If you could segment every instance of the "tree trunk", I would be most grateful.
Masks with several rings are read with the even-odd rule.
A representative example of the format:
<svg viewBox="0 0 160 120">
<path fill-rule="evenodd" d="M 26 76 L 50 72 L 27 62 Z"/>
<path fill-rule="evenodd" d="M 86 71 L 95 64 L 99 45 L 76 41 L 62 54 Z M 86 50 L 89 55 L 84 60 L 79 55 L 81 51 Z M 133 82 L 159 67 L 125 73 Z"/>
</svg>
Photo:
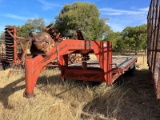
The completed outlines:
<svg viewBox="0 0 160 120">
<path fill-rule="evenodd" d="M 135 51 L 135 55 L 137 55 L 138 51 L 136 49 Z"/>
</svg>

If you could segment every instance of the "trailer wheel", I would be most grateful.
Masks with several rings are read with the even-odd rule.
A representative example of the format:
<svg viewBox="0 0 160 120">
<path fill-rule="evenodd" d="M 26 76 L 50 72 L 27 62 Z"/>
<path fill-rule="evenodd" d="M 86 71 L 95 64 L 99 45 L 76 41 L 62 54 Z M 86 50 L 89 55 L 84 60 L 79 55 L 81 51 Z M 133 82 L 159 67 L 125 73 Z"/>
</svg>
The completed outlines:
<svg viewBox="0 0 160 120">
<path fill-rule="evenodd" d="M 127 72 L 128 75 L 134 75 L 135 71 L 136 71 L 136 67 L 134 63 L 133 67 L 132 65 Z"/>
<path fill-rule="evenodd" d="M 5 65 L 6 66 L 4 62 L 2 62 L 2 67 L 4 71 L 6 69 Z"/>
<path fill-rule="evenodd" d="M 4 61 L 0 62 L 2 63 L 2 67 L 4 71 L 5 70 L 10 67 L 10 63 Z"/>
</svg>

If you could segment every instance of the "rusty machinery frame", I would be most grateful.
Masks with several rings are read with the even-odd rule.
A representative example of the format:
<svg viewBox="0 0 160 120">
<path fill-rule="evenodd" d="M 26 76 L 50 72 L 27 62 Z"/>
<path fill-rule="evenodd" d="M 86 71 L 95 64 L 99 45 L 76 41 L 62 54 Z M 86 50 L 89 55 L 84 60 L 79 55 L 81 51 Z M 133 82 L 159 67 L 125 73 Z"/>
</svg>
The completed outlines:
<svg viewBox="0 0 160 120">
<path fill-rule="evenodd" d="M 148 29 L 147 38 L 147 61 L 149 68 L 150 72 L 151 70 L 152 82 L 154 83 L 156 91 L 157 97 L 159 100 L 160 98 L 160 0 L 151 0 L 150 5 L 150 6 L 147 18 L 147 31 Z"/>
<path fill-rule="evenodd" d="M 17 34 L 17 28 L 18 27 L 14 26 L 7 25 L 5 28 L 5 51 L 1 51 L 1 52 L 5 52 L 5 56 L 0 56 L 0 60 L 2 63 L 3 68 L 5 69 L 5 66 L 8 65 L 12 65 L 14 67 L 19 67 L 19 65 L 24 65 L 24 61 L 25 57 L 27 54 L 27 50 L 32 41 L 30 36 L 25 38 L 23 37 L 18 37 Z M 46 27 L 45 27 L 44 31 L 45 31 L 50 34 L 50 35 L 55 42 L 58 43 L 64 40 L 62 39 L 64 38 L 60 38 L 60 33 L 56 33 L 57 31 L 52 26 L 52 24 L 51 24 Z M 69 62 L 72 63 L 76 62 L 81 60 L 81 57 L 80 59 L 75 53 L 74 56 L 70 56 Z M 82 31 L 77 30 L 75 37 L 75 39 L 80 40 L 84 40 L 83 36 L 81 32 Z M 46 66 L 51 67 L 59 66 L 54 62 L 53 64 L 52 62 Z M 24 46 L 22 42 L 25 42 L 26 45 Z M 19 52 L 20 51 L 22 52 Z"/>
<path fill-rule="evenodd" d="M 45 54 L 47 55 L 39 55 L 35 57 L 31 56 L 27 56 L 25 60 L 25 77 L 26 87 L 25 94 L 23 94 L 27 97 L 31 97 L 34 96 L 34 88 L 36 84 L 40 72 L 44 66 L 53 60 L 58 57 L 60 72 L 61 70 L 61 80 L 65 80 L 66 78 L 79 80 L 88 81 L 106 82 L 107 85 L 112 85 L 113 82 L 122 74 L 129 69 L 129 67 L 135 63 L 137 59 L 135 58 L 131 59 L 128 63 L 124 68 L 112 68 L 113 65 L 112 60 L 112 43 L 110 42 L 91 41 L 85 40 L 73 40 L 69 39 L 71 40 L 66 40 L 61 42 L 56 46 L 51 49 L 52 50 Z M 82 66 L 80 68 L 75 66 L 71 67 L 68 64 L 68 55 L 72 53 L 76 53 L 85 54 L 93 53 L 96 55 L 100 68 L 96 68 L 92 67 L 88 68 L 88 64 L 86 60 L 80 62 L 82 62 Z"/>
<path fill-rule="evenodd" d="M 26 46 L 23 45 L 21 40 L 23 40 L 27 38 L 19 37 L 17 35 L 17 28 L 18 27 L 14 26 L 7 25 L 5 28 L 5 56 L 3 56 L 1 60 L 3 68 L 5 69 L 5 66 L 8 65 L 12 65 L 14 67 L 18 67 L 18 66 L 23 64 L 25 57 L 27 53 L 27 49 L 30 43 L 29 39 L 28 42 L 26 39 Z"/>
</svg>

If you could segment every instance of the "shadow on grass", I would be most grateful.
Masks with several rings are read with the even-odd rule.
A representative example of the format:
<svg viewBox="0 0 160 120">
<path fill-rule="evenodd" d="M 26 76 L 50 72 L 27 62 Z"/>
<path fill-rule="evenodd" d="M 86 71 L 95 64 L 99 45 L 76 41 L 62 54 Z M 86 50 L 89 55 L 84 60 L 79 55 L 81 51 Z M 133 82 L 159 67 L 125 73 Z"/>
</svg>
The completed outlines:
<svg viewBox="0 0 160 120">
<path fill-rule="evenodd" d="M 64 81 L 62 81 L 60 77 L 60 72 L 59 74 L 50 76 L 48 77 L 45 75 L 38 78 L 37 85 L 40 84 L 45 86 L 49 84 L 54 85 L 61 85 L 59 84 L 63 85 L 66 84 L 70 85 L 74 85 L 82 87 L 84 87 L 84 83 L 85 85 L 86 83 L 87 87 L 92 87 L 100 85 L 102 83 L 98 82 L 86 81 L 85 83 L 81 80 L 77 80 L 67 79 Z"/>
<path fill-rule="evenodd" d="M 12 109 L 13 107 L 9 105 L 8 101 L 9 97 L 10 96 L 16 92 L 21 90 L 24 89 L 25 91 L 25 84 L 23 85 L 17 85 L 20 83 L 24 81 L 25 80 L 24 76 L 23 78 L 21 78 L 8 84 L 2 88 L 0 88 L 0 102 L 3 104 L 4 108 L 8 109 Z M 37 83 L 37 85 L 42 84 L 46 84 L 47 82 L 45 78 L 47 77 L 41 76 L 43 77 L 39 77 Z M 56 81 L 56 79 L 53 84 L 57 84 L 61 81 Z M 52 79 L 55 79 L 59 76 L 52 76 Z M 23 97 L 23 94 L 22 95 Z"/>
<path fill-rule="evenodd" d="M 52 75 L 48 77 L 45 75 L 43 75 L 39 77 L 37 82 L 36 87 L 41 90 L 47 91 L 47 85 L 51 85 L 55 86 L 60 85 L 62 87 L 64 87 L 64 89 L 60 89 L 62 90 L 54 95 L 56 96 L 60 96 L 76 87 L 83 88 L 84 88 L 84 86 L 83 81 L 73 80 L 67 80 L 64 82 L 60 80 L 60 74 L 56 75 Z M 23 85 L 17 85 L 20 83 L 24 81 L 25 80 L 24 76 L 23 78 L 21 78 L 8 84 L 2 88 L 0 88 L 0 102 L 3 104 L 4 108 L 8 109 L 12 109 L 12 105 L 11 107 L 8 102 L 9 96 L 10 96 L 16 92 L 21 90 L 24 89 L 25 89 L 25 84 Z M 87 82 L 90 87 L 98 85 L 98 83 Z M 22 95 L 23 97 L 23 94 Z"/>
<path fill-rule="evenodd" d="M 133 119 L 138 120 L 147 120 L 145 119 L 152 120 L 159 120 L 160 118 L 160 100 L 156 100 L 155 90 L 153 84 L 151 84 L 151 79 L 150 74 L 148 70 L 141 70 L 137 71 L 136 71 L 134 76 L 130 76 L 126 75 L 121 76 L 112 87 L 108 90 L 107 90 L 101 95 L 89 102 L 84 106 L 83 111 L 93 115 L 98 113 L 103 115 L 108 118 L 115 118 L 118 120 L 129 120 Z M 85 119 L 88 117 L 83 115 L 82 114 L 82 118 Z"/>
<path fill-rule="evenodd" d="M 13 94 L 15 92 L 25 88 L 25 85 L 17 86 L 16 85 L 25 80 L 23 79 L 25 78 L 20 78 L 22 79 L 19 79 L 11 83 L 6 85 L 5 87 L 1 88 L 0 89 L 0 102 L 2 102 L 2 103 L 4 107 L 4 108 L 11 109 L 12 109 L 12 105 L 11 107 L 8 103 L 8 100 L 9 96 Z"/>
<path fill-rule="evenodd" d="M 25 84 L 23 85 L 17 86 L 17 85 L 25 80 L 25 78 L 21 78 L 8 84 L 2 88 L 0 88 L 0 102 L 3 104 L 4 108 L 8 109 L 12 109 L 13 107 L 9 105 L 8 100 L 10 95 L 14 94 L 14 93 L 23 89 L 25 90 Z M 36 85 L 47 85 L 47 80 L 46 78 L 48 77 L 42 76 L 40 77 L 39 77 Z M 60 80 L 53 80 L 51 84 L 59 84 L 60 82 Z M 56 79 L 60 76 L 51 76 L 53 77 L 49 77 L 48 79 Z M 23 97 L 23 94 L 22 95 Z"/>
<path fill-rule="evenodd" d="M 64 81 L 63 82 L 60 78 L 60 74 L 52 76 L 49 77 L 45 76 L 40 77 L 37 82 L 37 88 L 43 91 L 47 91 L 51 93 L 53 95 L 57 97 L 61 96 L 65 93 L 70 91 L 75 88 L 78 88 L 80 90 L 85 89 L 87 87 L 91 88 L 97 86 L 101 84 L 98 82 L 85 82 L 85 83 L 81 80 L 75 80 L 67 79 Z M 59 89 L 59 92 L 54 92 L 53 90 L 55 89 Z M 51 88 L 49 88 L 48 85 L 51 86 L 53 87 Z"/>
</svg>

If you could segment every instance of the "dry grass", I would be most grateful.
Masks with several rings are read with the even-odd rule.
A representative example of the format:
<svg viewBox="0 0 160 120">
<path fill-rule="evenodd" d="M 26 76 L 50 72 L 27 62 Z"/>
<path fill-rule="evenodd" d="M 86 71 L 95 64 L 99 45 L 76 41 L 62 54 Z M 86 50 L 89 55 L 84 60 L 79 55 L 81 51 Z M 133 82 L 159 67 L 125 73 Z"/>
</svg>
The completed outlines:
<svg viewBox="0 0 160 120">
<path fill-rule="evenodd" d="M 4 71 L 0 71 L 0 119 L 3 120 L 78 120 L 82 119 L 89 120 L 140 120 L 144 119 L 155 120 L 160 120 L 160 101 L 156 100 L 153 86 L 150 82 L 150 78 L 148 70 L 147 71 L 146 57 L 140 56 L 136 65 L 137 69 L 134 76 L 125 75 L 119 78 L 113 86 L 109 87 L 106 86 L 105 83 L 98 85 L 89 84 L 89 88 L 84 88 L 84 87 L 81 81 L 68 80 L 63 83 L 60 79 L 59 75 L 60 73 L 58 69 L 48 70 L 42 73 L 38 81 L 35 91 L 36 97 L 28 99 L 24 98 L 23 94 L 25 88 L 24 77 L 23 71 L 21 74 L 13 74 L 8 78 L 7 73 L 8 75 L 9 70 Z"/>
</svg>

